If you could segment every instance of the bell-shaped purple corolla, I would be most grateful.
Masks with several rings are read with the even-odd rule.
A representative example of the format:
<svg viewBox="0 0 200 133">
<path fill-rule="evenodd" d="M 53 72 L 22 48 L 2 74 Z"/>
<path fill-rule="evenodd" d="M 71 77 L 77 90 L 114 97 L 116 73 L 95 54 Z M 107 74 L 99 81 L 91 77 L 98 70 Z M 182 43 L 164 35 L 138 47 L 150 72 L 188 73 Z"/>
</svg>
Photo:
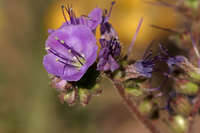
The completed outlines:
<svg viewBox="0 0 200 133">
<path fill-rule="evenodd" d="M 47 55 L 44 57 L 43 64 L 47 72 L 60 78 L 63 80 L 70 81 L 76 81 L 80 80 L 82 76 L 86 73 L 87 69 L 96 61 L 98 47 L 96 44 L 96 39 L 93 33 L 89 27 L 85 25 L 73 25 L 71 24 L 58 29 L 51 33 L 46 41 L 46 45 Z"/>
</svg>

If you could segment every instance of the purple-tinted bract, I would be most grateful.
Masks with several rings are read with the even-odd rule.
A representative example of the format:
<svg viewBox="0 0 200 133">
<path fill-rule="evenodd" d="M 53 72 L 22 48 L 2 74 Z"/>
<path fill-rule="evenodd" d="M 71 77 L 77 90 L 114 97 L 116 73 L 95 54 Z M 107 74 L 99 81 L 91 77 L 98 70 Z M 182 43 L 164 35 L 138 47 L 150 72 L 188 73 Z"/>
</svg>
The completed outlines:
<svg viewBox="0 0 200 133">
<path fill-rule="evenodd" d="M 45 69 L 46 67 L 47 72 L 61 78 L 62 79 L 68 81 L 76 81 L 80 80 L 80 79 L 91 65 L 95 62 L 97 54 L 98 47 L 96 44 L 96 39 L 90 28 L 84 25 L 68 25 L 64 27 L 57 30 L 50 34 L 47 40 L 46 41 L 46 49 L 48 53 L 44 58 L 43 62 Z"/>
</svg>

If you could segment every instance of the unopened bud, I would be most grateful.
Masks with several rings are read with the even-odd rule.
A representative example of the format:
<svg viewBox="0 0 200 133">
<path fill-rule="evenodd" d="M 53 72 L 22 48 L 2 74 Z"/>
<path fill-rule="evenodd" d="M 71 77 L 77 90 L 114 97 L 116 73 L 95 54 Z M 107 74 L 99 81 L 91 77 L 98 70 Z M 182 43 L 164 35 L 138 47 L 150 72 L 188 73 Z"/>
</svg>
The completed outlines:
<svg viewBox="0 0 200 133">
<path fill-rule="evenodd" d="M 190 8 L 197 9 L 199 5 L 199 0 L 184 0 L 184 4 Z"/>
<path fill-rule="evenodd" d="M 171 105 L 175 112 L 184 116 L 188 116 L 190 114 L 192 107 L 192 106 L 188 99 L 185 98 L 187 97 L 177 97 L 173 102 L 172 100 Z"/>
<path fill-rule="evenodd" d="M 178 80 L 177 82 L 176 80 L 175 87 L 176 91 L 183 94 L 190 95 L 196 95 L 198 93 L 199 89 L 199 88 L 197 84 L 187 80 Z"/>
<path fill-rule="evenodd" d="M 147 116 L 151 116 L 155 110 L 154 106 L 152 102 L 147 100 L 142 101 L 139 105 L 139 110 L 141 114 Z"/>
<path fill-rule="evenodd" d="M 178 66 L 187 73 L 192 80 L 199 82 L 200 80 L 200 68 L 199 68 L 195 66 L 190 62 L 189 61 L 186 57 L 182 56 L 178 56 L 175 58 L 181 60 L 181 61 L 177 63 L 177 67 Z"/>
<path fill-rule="evenodd" d="M 177 116 L 174 116 L 171 123 L 169 123 L 171 127 L 175 132 L 176 133 L 185 133 L 188 129 L 189 123 L 187 119 L 180 115 L 175 115 Z"/>
<path fill-rule="evenodd" d="M 88 89 L 81 89 L 83 88 L 79 89 L 79 99 L 80 103 L 82 106 L 86 106 L 89 102 L 91 98 L 91 94 Z"/>
<path fill-rule="evenodd" d="M 188 73 L 192 80 L 193 79 L 194 81 L 198 81 L 199 83 L 200 79 L 200 72 L 199 68 L 197 69 L 195 70 L 197 71 L 192 71 Z"/>
<path fill-rule="evenodd" d="M 136 81 L 133 81 L 129 80 L 131 81 L 126 81 L 124 85 L 125 85 L 125 92 L 130 95 L 132 96 L 139 97 L 137 96 L 142 96 L 144 93 L 139 82 L 138 84 Z"/>
<path fill-rule="evenodd" d="M 97 82 L 92 88 L 91 91 L 92 94 L 98 96 L 102 93 L 103 90 Z"/>
<path fill-rule="evenodd" d="M 133 96 L 138 97 L 143 95 L 143 91 L 139 88 L 135 87 L 136 88 L 132 87 L 127 87 L 129 88 L 125 88 L 125 92 L 130 95 Z"/>
<path fill-rule="evenodd" d="M 72 91 L 66 93 L 68 94 L 65 94 L 63 98 L 64 102 L 66 102 L 70 105 L 73 105 L 76 101 L 76 96 L 77 96 L 76 92 L 77 94 L 76 90 L 72 90 Z"/>
</svg>

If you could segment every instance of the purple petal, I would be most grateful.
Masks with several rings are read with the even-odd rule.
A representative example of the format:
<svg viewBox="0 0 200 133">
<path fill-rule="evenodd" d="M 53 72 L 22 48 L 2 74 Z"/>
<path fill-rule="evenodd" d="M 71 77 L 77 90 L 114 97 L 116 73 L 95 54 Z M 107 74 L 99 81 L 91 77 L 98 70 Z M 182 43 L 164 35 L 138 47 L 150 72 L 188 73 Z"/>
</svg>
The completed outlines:
<svg viewBox="0 0 200 133">
<path fill-rule="evenodd" d="M 88 19 L 88 24 L 91 29 L 94 30 L 95 30 L 98 25 L 102 22 L 102 10 L 99 8 L 95 8 L 95 10 L 94 8 L 88 16 L 90 19 L 89 21 Z"/>
<path fill-rule="evenodd" d="M 110 69 L 112 72 L 119 68 L 119 65 L 111 55 L 110 54 L 109 59 L 108 61 L 110 65 Z"/>
<path fill-rule="evenodd" d="M 55 30 L 51 29 L 48 29 L 48 34 L 52 34 Z"/>
<path fill-rule="evenodd" d="M 51 48 L 52 49 L 58 53 L 56 54 L 52 54 L 48 49 L 48 55 L 45 56 L 43 62 L 45 68 L 46 68 L 47 72 L 60 77 L 65 80 L 70 81 L 78 81 L 84 74 L 91 65 L 95 62 L 97 55 L 98 46 L 96 44 L 96 39 L 89 27 L 82 25 L 69 25 L 57 30 L 51 34 L 50 35 L 47 40 L 46 45 L 47 49 Z M 67 60 L 72 60 L 76 62 L 78 62 L 77 55 L 75 52 L 81 55 L 84 59 L 84 63 L 78 68 L 71 62 Z M 59 62 L 58 59 L 62 61 L 63 62 Z M 68 47 L 70 47 L 70 52 Z M 60 42 L 64 42 L 64 44 L 62 43 Z M 66 45 L 67 47 L 63 46 Z"/>
<path fill-rule="evenodd" d="M 57 62 L 56 59 L 57 57 L 52 54 L 49 54 L 45 55 L 43 60 L 43 64 L 48 73 L 58 76 L 62 75 L 64 64 Z"/>
<path fill-rule="evenodd" d="M 108 61 L 103 58 L 100 58 L 97 65 L 97 70 L 102 71 L 108 71 L 110 68 L 110 66 L 108 62 L 106 62 Z"/>
</svg>

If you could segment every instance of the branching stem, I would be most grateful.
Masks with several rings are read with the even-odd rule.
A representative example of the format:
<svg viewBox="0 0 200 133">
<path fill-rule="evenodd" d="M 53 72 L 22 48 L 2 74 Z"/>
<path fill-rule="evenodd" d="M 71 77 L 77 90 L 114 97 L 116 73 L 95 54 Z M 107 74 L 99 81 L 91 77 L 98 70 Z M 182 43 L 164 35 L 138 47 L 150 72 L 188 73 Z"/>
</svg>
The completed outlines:
<svg viewBox="0 0 200 133">
<path fill-rule="evenodd" d="M 115 87 L 116 87 L 119 94 L 126 104 L 131 113 L 133 113 L 142 124 L 152 132 L 150 133 L 161 133 L 155 126 L 152 122 L 143 116 L 141 114 L 136 106 L 131 99 L 127 96 L 126 96 L 123 85 L 122 84 L 120 80 L 115 80 L 114 83 Z"/>
</svg>

